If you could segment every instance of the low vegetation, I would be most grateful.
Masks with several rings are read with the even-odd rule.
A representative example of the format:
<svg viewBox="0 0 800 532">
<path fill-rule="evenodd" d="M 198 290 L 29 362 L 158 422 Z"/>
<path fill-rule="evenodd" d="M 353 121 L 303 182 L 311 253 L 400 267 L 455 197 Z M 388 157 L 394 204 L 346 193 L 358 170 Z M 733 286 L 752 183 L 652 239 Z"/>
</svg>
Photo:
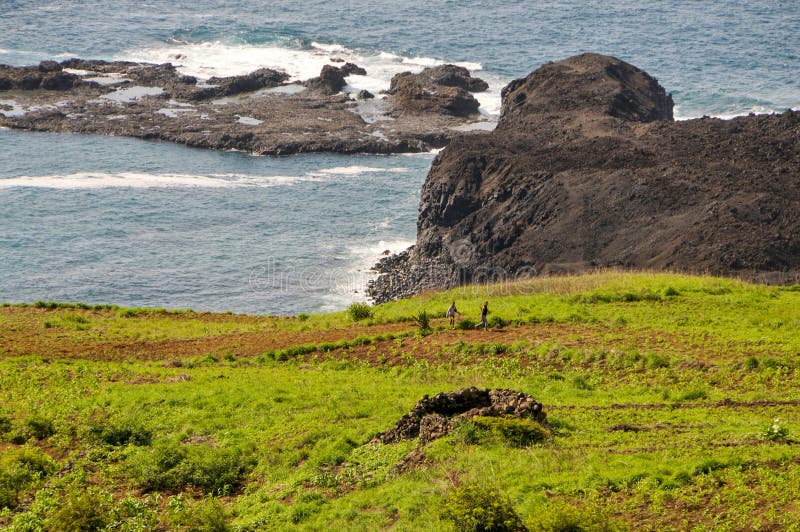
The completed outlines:
<svg viewBox="0 0 800 532">
<path fill-rule="evenodd" d="M 345 530 L 685 530 L 800 529 L 800 453 L 798 449 L 800 386 L 800 288 L 760 286 L 719 278 L 613 272 L 435 293 L 362 311 L 293 317 L 251 316 L 52 303 L 3 306 L 0 316 L 0 527 L 15 530 L 270 530 L 339 528 Z M 547 425 L 514 418 L 476 417 L 455 427 L 450 434 L 418 448 L 415 440 L 391 444 L 374 443 L 371 437 L 389 428 L 424 395 L 470 386 L 523 390 L 544 404 Z M 493 327 L 486 331 L 474 329 L 482 301 L 489 299 Z M 442 314 L 454 298 L 465 315 L 454 329 Z"/>
</svg>

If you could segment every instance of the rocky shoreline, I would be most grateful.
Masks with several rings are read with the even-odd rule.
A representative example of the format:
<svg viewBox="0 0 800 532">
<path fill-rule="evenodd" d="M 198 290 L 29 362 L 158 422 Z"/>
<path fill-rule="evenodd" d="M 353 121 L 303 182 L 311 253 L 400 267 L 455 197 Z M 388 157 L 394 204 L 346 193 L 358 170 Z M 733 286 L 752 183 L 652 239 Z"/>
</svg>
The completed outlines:
<svg viewBox="0 0 800 532">
<path fill-rule="evenodd" d="M 325 65 L 317 78 L 291 82 L 287 73 L 263 68 L 245 75 L 202 80 L 181 74 L 173 63 L 155 64 L 115 61 L 72 59 L 63 62 L 43 61 L 38 66 L 20 67 L 0 65 L 0 127 L 34 131 L 100 134 L 168 141 L 200 148 L 242 151 L 258 155 L 283 155 L 308 152 L 369 153 L 420 152 L 442 147 L 454 138 L 487 129 L 487 119 L 478 112 L 479 104 L 471 93 L 486 90 L 486 82 L 471 76 L 467 70 L 453 65 L 425 68 L 420 74 L 407 72 L 396 75 L 386 93 L 375 95 L 363 90 L 356 95 L 343 93 L 349 75 L 364 75 L 367 71 L 355 64 Z"/>
<path fill-rule="evenodd" d="M 376 267 L 380 274 L 367 291 L 376 303 L 410 296 L 431 288 L 447 288 L 469 283 L 492 283 L 544 274 L 575 273 L 605 268 L 671 271 L 736 276 L 769 283 L 796 283 L 800 281 L 800 134 L 800 112 L 788 110 L 776 115 L 753 115 L 727 120 L 706 118 L 673 122 L 671 97 L 653 76 L 616 58 L 595 54 L 584 54 L 544 66 L 503 88 L 502 113 L 496 129 L 488 134 L 453 140 L 435 159 L 422 190 L 416 245 L 399 255 L 384 258 Z"/>
</svg>

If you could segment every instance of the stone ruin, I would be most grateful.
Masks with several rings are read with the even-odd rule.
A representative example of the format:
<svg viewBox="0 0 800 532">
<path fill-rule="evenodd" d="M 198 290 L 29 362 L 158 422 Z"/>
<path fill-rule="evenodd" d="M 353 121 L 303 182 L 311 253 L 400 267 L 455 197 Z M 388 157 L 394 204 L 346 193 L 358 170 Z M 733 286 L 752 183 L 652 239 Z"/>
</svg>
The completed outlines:
<svg viewBox="0 0 800 532">
<path fill-rule="evenodd" d="M 481 389 L 471 387 L 451 392 L 443 392 L 431 397 L 426 395 L 389 430 L 379 434 L 373 438 L 372 442 L 389 443 L 418 438 L 421 445 L 446 435 L 460 422 L 476 416 L 512 416 L 529 419 L 545 424 L 546 417 L 541 404 L 525 393 L 507 389 Z"/>
</svg>

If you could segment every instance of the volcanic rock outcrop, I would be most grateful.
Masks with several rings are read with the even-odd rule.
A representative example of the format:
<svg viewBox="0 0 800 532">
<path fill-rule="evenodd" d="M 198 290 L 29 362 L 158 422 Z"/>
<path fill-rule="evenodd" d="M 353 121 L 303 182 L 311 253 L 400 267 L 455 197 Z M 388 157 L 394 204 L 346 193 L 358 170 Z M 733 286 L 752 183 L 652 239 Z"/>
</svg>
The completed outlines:
<svg viewBox="0 0 800 532">
<path fill-rule="evenodd" d="M 291 82 L 287 73 L 265 68 L 241 76 L 215 77 L 204 80 L 181 74 L 179 68 L 169 63 L 157 64 L 116 61 L 72 59 L 60 63 L 47 61 L 32 67 L 0 66 L 0 126 L 26 130 L 102 134 L 171 141 L 196 147 L 244 151 L 255 154 L 281 155 L 304 152 L 374 153 L 418 152 L 444 146 L 453 137 L 472 133 L 469 125 L 486 119 L 476 114 L 478 102 L 463 88 L 436 84 L 456 83 L 478 91 L 483 83 L 455 66 L 452 71 L 442 67 L 421 78 L 434 89 L 435 98 L 422 97 L 428 103 L 403 116 L 397 110 L 403 108 L 407 94 L 403 91 L 378 98 L 363 90 L 356 98 L 344 93 L 348 76 L 365 76 L 367 71 L 352 63 L 324 66 L 319 76 L 302 82 Z"/>
<path fill-rule="evenodd" d="M 436 113 L 457 116 L 471 116 L 478 112 L 479 103 L 469 91 L 480 92 L 488 89 L 488 84 L 483 80 L 471 77 L 467 69 L 453 65 L 443 65 L 435 67 L 428 67 L 418 74 L 407 72 L 396 75 L 392 78 L 388 94 L 392 95 L 392 114 L 396 116 L 406 114 Z"/>
<path fill-rule="evenodd" d="M 429 288 L 450 287 L 465 283 L 498 281 L 549 273 L 570 273 L 605 267 L 696 272 L 740 276 L 768 282 L 798 282 L 800 262 L 800 112 L 741 117 L 730 120 L 707 118 L 675 122 L 672 118 L 672 99 L 652 76 L 614 57 L 586 54 L 547 64 L 504 88 L 502 114 L 497 128 L 491 133 L 456 139 L 436 157 L 422 190 L 416 245 L 401 254 L 386 258 L 376 266 L 381 274 L 368 291 L 376 303 L 409 296 Z"/>
<path fill-rule="evenodd" d="M 527 394 L 507 389 L 480 389 L 472 387 L 450 392 L 443 392 L 431 397 L 425 396 L 388 431 L 376 435 L 373 441 L 388 443 L 418 438 L 422 444 L 448 434 L 456 423 L 477 416 L 513 416 L 545 423 L 546 417 L 541 404 Z"/>
</svg>

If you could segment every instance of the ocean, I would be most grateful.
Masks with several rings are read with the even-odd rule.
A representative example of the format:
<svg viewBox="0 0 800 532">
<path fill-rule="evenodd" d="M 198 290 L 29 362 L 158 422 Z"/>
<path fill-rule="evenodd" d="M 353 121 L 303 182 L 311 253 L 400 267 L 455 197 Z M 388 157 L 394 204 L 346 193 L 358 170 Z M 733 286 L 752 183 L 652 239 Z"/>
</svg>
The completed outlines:
<svg viewBox="0 0 800 532">
<path fill-rule="evenodd" d="M 398 251 L 414 243 L 419 192 L 434 154 L 375 156 L 307 155 L 275 158 L 193 149 L 165 143 L 111 137 L 31 133 L 0 129 L 0 301 L 23 302 L 51 300 L 272 314 L 339 310 L 363 298 L 370 267 L 385 251 Z M 499 113 L 501 87 L 544 63 L 588 51 L 614 55 L 650 72 L 674 96 L 676 119 L 774 112 L 800 107 L 800 5 L 796 2 L 686 2 L 649 6 L 623 1 L 522 2 L 433 0 L 425 2 L 247 1 L 26 1 L 0 0 L 0 63 L 20 65 L 73 57 L 175 62 L 182 72 L 200 77 L 241 74 L 261 67 L 282 68 L 295 79 L 314 77 L 333 56 L 365 66 L 367 76 L 350 76 L 348 91 L 386 89 L 393 74 L 443 63 L 461 64 L 489 82 L 491 90 L 478 96 L 485 115 Z"/>
</svg>

